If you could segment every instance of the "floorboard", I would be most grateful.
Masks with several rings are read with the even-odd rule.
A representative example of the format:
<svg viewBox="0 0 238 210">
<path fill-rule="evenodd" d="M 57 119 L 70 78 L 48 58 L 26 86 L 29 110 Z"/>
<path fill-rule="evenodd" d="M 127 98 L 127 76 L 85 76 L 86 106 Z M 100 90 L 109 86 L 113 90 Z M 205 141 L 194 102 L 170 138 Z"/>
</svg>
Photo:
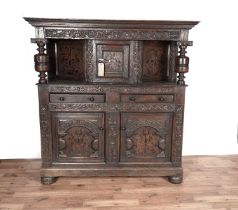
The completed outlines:
<svg viewBox="0 0 238 210">
<path fill-rule="evenodd" d="M 213 209 L 220 210 L 238 210 L 238 155 L 231 155 L 229 156 L 187 156 L 183 157 L 184 181 L 181 185 L 175 185 L 168 182 L 166 178 L 156 177 L 137 177 L 133 178 L 121 177 L 108 177 L 98 178 L 94 177 L 82 178 L 63 177 L 58 179 L 56 183 L 48 186 L 41 185 L 39 176 L 40 160 L 0 160 L 0 209 L 25 210 L 41 210 L 54 209 L 59 210 L 63 209 L 70 210 L 164 210 L 209 210 Z"/>
</svg>

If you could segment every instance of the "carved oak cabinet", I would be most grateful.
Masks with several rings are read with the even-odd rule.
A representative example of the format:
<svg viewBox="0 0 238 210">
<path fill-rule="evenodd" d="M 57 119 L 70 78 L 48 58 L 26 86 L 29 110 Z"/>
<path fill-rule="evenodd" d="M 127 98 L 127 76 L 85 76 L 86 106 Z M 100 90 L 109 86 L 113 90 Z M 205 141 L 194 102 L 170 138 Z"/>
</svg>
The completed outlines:
<svg viewBox="0 0 238 210">
<path fill-rule="evenodd" d="M 38 45 L 38 53 L 34 56 L 35 70 L 40 73 L 38 85 L 42 159 L 41 178 L 42 184 L 51 184 L 59 176 L 168 176 L 171 183 L 181 183 L 183 175 L 181 161 L 185 92 L 184 74 L 188 72 L 189 59 L 186 55 L 186 47 L 193 45 L 188 39 L 188 31 L 199 22 L 192 21 L 141 21 L 56 19 L 24 18 L 35 27 L 36 37 L 30 40 Z"/>
</svg>

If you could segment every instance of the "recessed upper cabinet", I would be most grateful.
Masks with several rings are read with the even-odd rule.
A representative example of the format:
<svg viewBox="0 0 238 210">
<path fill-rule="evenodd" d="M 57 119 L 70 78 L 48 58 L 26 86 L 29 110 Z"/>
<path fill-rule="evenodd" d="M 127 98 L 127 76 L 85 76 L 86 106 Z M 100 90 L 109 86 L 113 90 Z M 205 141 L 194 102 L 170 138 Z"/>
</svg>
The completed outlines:
<svg viewBox="0 0 238 210">
<path fill-rule="evenodd" d="M 175 81 L 175 74 L 174 70 L 175 66 L 175 58 L 177 53 L 174 42 L 158 41 L 120 41 L 116 40 L 112 41 L 93 40 L 50 40 L 47 45 L 47 49 L 49 53 L 51 65 L 49 71 L 49 82 L 56 79 L 71 80 L 82 82 L 97 82 L 110 83 L 114 82 L 119 83 L 129 83 L 154 82 L 170 82 Z"/>
</svg>

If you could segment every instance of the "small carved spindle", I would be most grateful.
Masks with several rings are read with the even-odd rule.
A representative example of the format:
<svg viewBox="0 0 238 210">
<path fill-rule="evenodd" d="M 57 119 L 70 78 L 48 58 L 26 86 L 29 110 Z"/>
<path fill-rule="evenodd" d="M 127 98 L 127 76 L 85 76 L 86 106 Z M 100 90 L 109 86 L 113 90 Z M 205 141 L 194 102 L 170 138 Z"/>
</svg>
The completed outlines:
<svg viewBox="0 0 238 210">
<path fill-rule="evenodd" d="M 180 48 L 179 54 L 176 58 L 176 67 L 175 71 L 179 74 L 177 84 L 181 85 L 185 85 L 185 80 L 184 82 L 185 76 L 183 75 L 189 71 L 189 57 L 186 56 L 186 50 L 187 46 L 192 46 L 192 42 L 190 41 L 187 42 L 178 42 L 177 45 L 179 46 L 179 50 Z"/>
<path fill-rule="evenodd" d="M 49 57 L 45 52 L 45 46 L 47 41 L 44 39 L 32 39 L 32 42 L 37 44 L 38 48 L 37 47 L 38 52 L 39 53 L 34 55 L 35 69 L 38 73 L 39 71 L 39 82 L 40 84 L 44 84 L 47 83 L 47 76 L 46 72 L 48 72 Z"/>
</svg>

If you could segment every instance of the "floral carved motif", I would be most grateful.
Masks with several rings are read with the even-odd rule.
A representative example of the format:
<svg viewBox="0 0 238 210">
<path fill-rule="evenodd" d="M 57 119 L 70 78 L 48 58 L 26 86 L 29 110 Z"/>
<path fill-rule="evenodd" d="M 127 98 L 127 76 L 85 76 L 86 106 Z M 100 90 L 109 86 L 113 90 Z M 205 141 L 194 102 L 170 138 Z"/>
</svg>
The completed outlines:
<svg viewBox="0 0 238 210">
<path fill-rule="evenodd" d="M 91 122 L 82 120 L 60 120 L 58 122 L 59 150 L 59 158 L 74 157 L 81 157 L 98 158 L 99 156 L 99 131 L 97 125 Z"/>
<path fill-rule="evenodd" d="M 133 135 L 128 136 L 126 140 L 126 155 L 129 157 L 154 157 L 158 158 L 165 157 L 165 143 L 166 141 L 156 129 L 151 127 L 144 126 L 137 129 L 131 134 Z"/>
<path fill-rule="evenodd" d="M 180 39 L 180 31 L 151 31 L 153 30 L 147 31 L 142 31 L 120 30 L 98 30 L 91 30 L 83 29 L 85 30 L 75 29 L 54 29 L 46 28 L 45 31 L 45 38 L 58 38 L 79 39 L 99 39 L 116 40 L 114 39 L 121 40 L 173 40 L 175 41 Z"/>
<path fill-rule="evenodd" d="M 111 112 L 126 111 L 131 111 L 129 112 L 138 111 L 142 112 L 144 111 L 153 112 L 157 111 L 164 112 L 174 112 L 175 110 L 175 105 L 173 104 L 164 104 L 146 103 L 142 104 L 128 103 L 119 104 L 95 103 L 53 103 L 49 104 L 50 110 L 51 111 L 64 111 L 68 112 L 73 111 L 107 111 Z"/>
</svg>

